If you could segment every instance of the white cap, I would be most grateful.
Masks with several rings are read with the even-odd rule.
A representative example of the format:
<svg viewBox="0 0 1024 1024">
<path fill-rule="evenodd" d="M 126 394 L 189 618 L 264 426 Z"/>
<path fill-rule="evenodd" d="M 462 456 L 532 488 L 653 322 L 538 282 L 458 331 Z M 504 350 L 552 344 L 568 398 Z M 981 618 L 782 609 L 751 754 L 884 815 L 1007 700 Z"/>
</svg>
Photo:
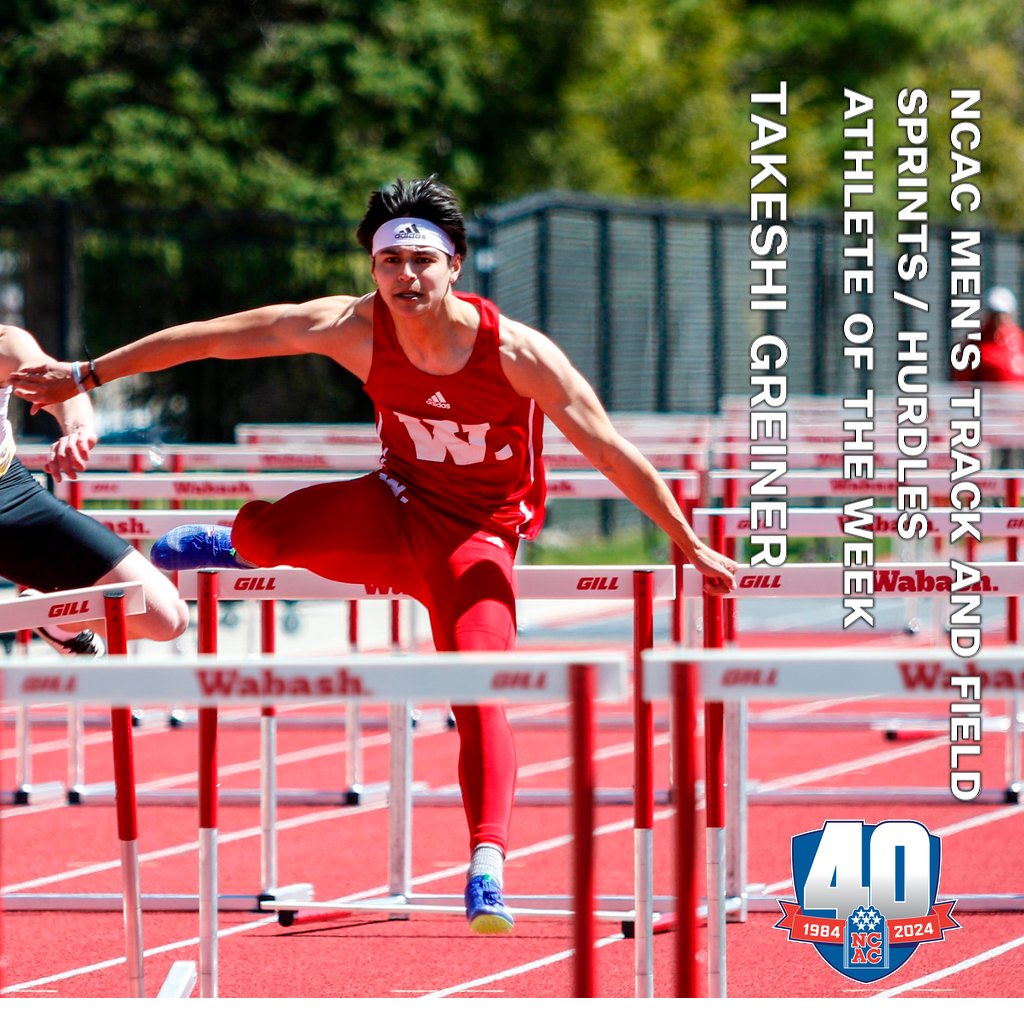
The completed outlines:
<svg viewBox="0 0 1024 1024">
<path fill-rule="evenodd" d="M 991 288 L 986 292 L 983 300 L 985 308 L 995 313 L 1016 314 L 1017 310 L 1017 301 L 1012 291 L 1002 286 L 996 286 Z"/>
</svg>

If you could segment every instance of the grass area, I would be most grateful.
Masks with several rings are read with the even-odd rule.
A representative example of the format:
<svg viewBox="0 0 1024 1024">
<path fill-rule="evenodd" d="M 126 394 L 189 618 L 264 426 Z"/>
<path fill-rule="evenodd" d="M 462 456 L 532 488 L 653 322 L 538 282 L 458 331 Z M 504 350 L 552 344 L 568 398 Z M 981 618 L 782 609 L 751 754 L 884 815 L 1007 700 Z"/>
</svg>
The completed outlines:
<svg viewBox="0 0 1024 1024">
<path fill-rule="evenodd" d="M 524 561 L 528 564 L 571 565 L 618 564 L 668 564 L 670 560 L 667 541 L 658 531 L 637 531 L 619 531 L 607 538 L 589 535 L 577 537 L 553 530 L 549 540 L 542 531 L 539 539 L 525 546 Z M 843 557 L 841 538 L 789 538 L 787 563 L 814 562 L 841 562 Z M 875 540 L 875 556 L 879 560 L 896 558 L 893 538 L 882 537 Z M 751 551 L 749 544 L 744 541 L 739 544 L 738 560 L 742 564 L 749 563 Z"/>
<path fill-rule="evenodd" d="M 548 539 L 542 530 L 539 540 L 526 545 L 523 557 L 527 564 L 541 565 L 654 564 L 667 564 L 669 560 L 667 541 L 658 532 L 632 531 L 619 531 L 607 538 L 591 536 L 576 537 L 553 531 Z"/>
</svg>

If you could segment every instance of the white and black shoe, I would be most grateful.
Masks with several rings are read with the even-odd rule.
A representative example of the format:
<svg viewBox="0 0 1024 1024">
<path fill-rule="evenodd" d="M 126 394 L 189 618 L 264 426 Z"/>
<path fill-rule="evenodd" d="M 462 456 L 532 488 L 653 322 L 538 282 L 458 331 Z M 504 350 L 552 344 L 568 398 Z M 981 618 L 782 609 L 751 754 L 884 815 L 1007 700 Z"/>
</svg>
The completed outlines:
<svg viewBox="0 0 1024 1024">
<path fill-rule="evenodd" d="M 106 654 L 106 648 L 102 638 L 92 630 L 87 628 L 74 634 L 55 625 L 47 627 L 34 627 L 33 632 L 64 656 L 100 657 Z M 27 587 L 19 597 L 42 596 L 41 592 Z"/>
<path fill-rule="evenodd" d="M 69 656 L 99 657 L 106 654 L 106 648 L 102 638 L 90 629 L 85 629 L 73 635 L 63 636 L 58 635 L 55 627 L 36 627 L 33 631 L 62 655 Z"/>
</svg>

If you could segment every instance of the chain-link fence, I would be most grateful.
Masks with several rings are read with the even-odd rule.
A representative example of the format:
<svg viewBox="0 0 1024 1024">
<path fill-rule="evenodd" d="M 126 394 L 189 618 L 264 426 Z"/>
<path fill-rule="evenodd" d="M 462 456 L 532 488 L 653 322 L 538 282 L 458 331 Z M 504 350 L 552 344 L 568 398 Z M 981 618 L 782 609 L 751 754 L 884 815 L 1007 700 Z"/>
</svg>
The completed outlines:
<svg viewBox="0 0 1024 1024">
<path fill-rule="evenodd" d="M 788 381 L 790 394 L 842 395 L 873 385 L 880 394 L 896 391 L 897 331 L 909 329 L 928 333 L 931 383 L 948 380 L 952 306 L 949 227 L 931 226 L 928 275 L 912 287 L 900 285 L 896 270 L 899 253 L 875 238 L 873 295 L 843 294 L 844 247 L 854 245 L 837 220 L 802 218 L 789 222 L 786 272 L 787 306 L 785 311 L 751 313 L 750 221 L 738 213 L 696 211 L 665 203 L 617 203 L 572 195 L 544 194 L 496 209 L 478 220 L 479 241 L 471 284 L 496 301 L 506 314 L 547 332 L 566 349 L 612 410 L 703 413 L 715 412 L 724 394 L 749 394 L 750 343 L 764 333 L 778 334 L 789 344 Z M 1024 290 L 1024 236 L 982 230 L 981 260 L 984 285 L 1003 284 L 1019 294 Z M 853 380 L 850 361 L 843 357 L 845 319 L 853 312 L 868 312 L 875 324 L 876 366 L 870 378 Z M 914 311 L 892 299 L 897 288 L 927 302 L 928 312 Z"/>
<path fill-rule="evenodd" d="M 932 382 L 947 378 L 951 304 L 948 230 L 937 224 L 930 229 L 930 270 L 914 293 L 928 302 L 928 313 L 907 310 L 892 299 L 898 253 L 876 239 L 874 295 L 843 295 L 844 238 L 839 220 L 802 218 L 788 223 L 786 311 L 754 314 L 750 308 L 750 223 L 742 213 L 696 210 L 665 202 L 615 202 L 578 195 L 542 194 L 485 211 L 471 222 L 471 254 L 461 286 L 492 297 L 507 315 L 543 329 L 564 348 L 612 411 L 715 412 L 724 395 L 749 393 L 749 346 L 761 333 L 779 333 L 789 344 L 788 376 L 791 394 L 843 394 L 871 383 L 881 394 L 896 389 L 896 331 L 906 326 L 929 332 Z M 355 243 L 353 225 L 303 223 L 286 217 L 135 210 L 41 203 L 0 206 L 0 300 L 5 320 L 24 323 L 50 352 L 65 358 L 100 352 L 161 327 L 264 304 L 372 289 L 365 253 Z M 162 416 L 162 429 L 186 441 L 230 440 L 236 422 L 369 419 L 370 409 L 353 378 L 329 361 L 262 360 L 230 365 L 211 360 L 170 371 L 147 383 L 134 400 Z M 1024 236 L 983 231 L 983 280 L 1024 292 Z M 876 366 L 871 380 L 852 380 L 849 361 L 843 358 L 843 321 L 854 310 L 869 312 L 875 323 Z M 97 403 L 114 401 L 109 391 Z"/>
</svg>

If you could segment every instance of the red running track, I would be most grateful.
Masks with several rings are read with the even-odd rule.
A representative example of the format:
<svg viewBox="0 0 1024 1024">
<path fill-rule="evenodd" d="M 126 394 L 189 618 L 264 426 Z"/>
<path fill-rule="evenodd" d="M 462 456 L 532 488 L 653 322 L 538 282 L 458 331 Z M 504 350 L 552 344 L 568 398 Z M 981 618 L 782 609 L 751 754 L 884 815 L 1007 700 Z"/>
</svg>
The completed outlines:
<svg viewBox="0 0 1024 1024">
<path fill-rule="evenodd" d="M 219 989 L 221 997 L 526 998 L 566 996 L 571 990 L 572 927 L 568 920 L 524 919 L 509 937 L 473 937 L 458 915 L 394 920 L 372 914 L 280 926 L 272 915 L 220 912 Z M 901 970 L 882 982 L 862 987 L 831 970 L 808 945 L 788 942 L 773 913 L 758 913 L 727 927 L 729 996 L 811 998 L 891 995 L 1016 998 L 1024 975 L 1024 914 L 953 913 L 962 927 L 940 943 L 924 944 Z M 1020 806 L 950 805 L 756 806 L 751 809 L 749 877 L 780 897 L 791 891 L 789 846 L 792 835 L 819 828 L 827 819 L 915 819 L 943 838 L 942 892 L 1021 892 L 1019 851 L 1024 845 L 1024 819 Z M 18 999 L 122 997 L 127 993 L 121 913 L 18 912 L 2 916 L 2 996 Z M 749 742 L 750 777 L 780 785 L 942 785 L 947 775 L 948 742 L 942 737 L 892 742 L 876 731 L 753 730 Z M 0 884 L 5 892 L 119 892 L 117 828 L 112 805 L 0 808 Z M 281 807 L 279 883 L 309 882 L 320 899 L 386 890 L 387 812 L 379 807 Z M 571 891 L 570 807 L 518 807 L 505 885 L 509 895 Z M 198 884 L 196 808 L 143 806 L 138 811 L 142 883 L 145 893 L 196 893 Z M 413 872 L 416 891 L 459 893 L 467 855 L 461 808 L 417 806 L 414 815 Z M 279 785 L 283 788 L 342 788 L 345 743 L 338 729 L 282 727 L 279 731 Z M 138 780 L 147 786 L 195 787 L 196 730 L 140 727 L 134 735 Z M 233 894 L 258 893 L 260 844 L 257 807 L 220 807 L 220 891 Z M 155 996 L 173 961 L 198 959 L 198 916 L 190 912 L 147 912 L 144 916 L 146 995 Z M 599 894 L 629 894 L 632 889 L 632 812 L 626 805 L 599 807 L 596 848 Z M 518 727 L 521 787 L 567 787 L 568 736 L 564 728 Z M 633 996 L 633 945 L 612 921 L 597 924 L 599 995 Z M 433 720 L 415 731 L 415 779 L 431 786 L 454 785 L 457 737 Z M 259 738 L 255 728 L 222 728 L 219 762 L 222 788 L 257 788 Z M 618 726 L 602 728 L 597 737 L 597 785 L 628 788 L 632 770 L 631 732 Z M 35 729 L 34 779 L 63 779 L 68 755 L 61 728 Z M 671 892 L 670 811 L 658 806 L 655 827 L 655 892 Z M 111 779 L 110 731 L 99 726 L 87 730 L 86 780 Z M 663 997 L 673 993 L 673 937 L 655 937 L 655 993 Z M 384 781 L 388 770 L 388 736 L 379 729 L 366 735 L 366 780 Z M 986 736 L 983 769 L 988 780 L 1001 777 L 1003 737 Z M 3 728 L 0 789 L 12 788 L 13 733 Z M 658 786 L 667 785 L 667 738 L 659 732 L 655 750 Z M 564 708 L 515 709 L 514 716 L 562 718 Z M 943 714 L 945 708 L 914 703 L 912 712 Z M 859 710 L 848 701 L 816 713 Z"/>
</svg>

